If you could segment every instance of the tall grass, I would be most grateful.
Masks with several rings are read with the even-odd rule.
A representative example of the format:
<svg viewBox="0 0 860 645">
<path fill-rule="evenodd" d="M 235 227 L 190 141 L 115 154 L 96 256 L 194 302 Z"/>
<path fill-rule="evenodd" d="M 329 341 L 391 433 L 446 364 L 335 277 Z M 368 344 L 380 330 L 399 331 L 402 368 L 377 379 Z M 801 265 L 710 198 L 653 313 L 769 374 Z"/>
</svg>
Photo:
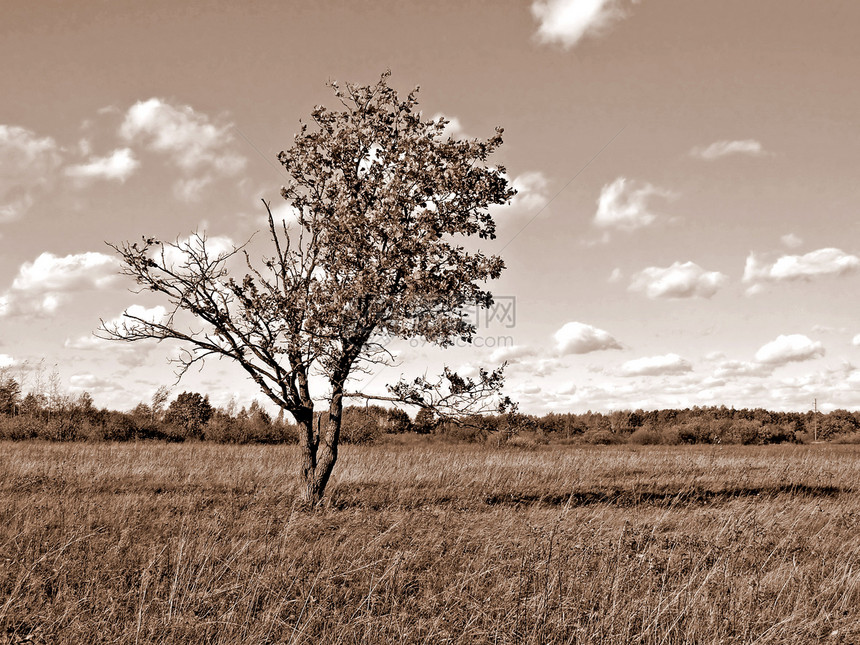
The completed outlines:
<svg viewBox="0 0 860 645">
<path fill-rule="evenodd" d="M 291 446 L 220 446 L 208 444 L 60 444 L 0 443 L 0 642 L 93 643 L 756 643 L 860 643 L 860 450 L 854 446 L 496 448 L 425 443 L 345 448 L 324 507 L 311 512 L 296 505 L 298 452 Z"/>
</svg>

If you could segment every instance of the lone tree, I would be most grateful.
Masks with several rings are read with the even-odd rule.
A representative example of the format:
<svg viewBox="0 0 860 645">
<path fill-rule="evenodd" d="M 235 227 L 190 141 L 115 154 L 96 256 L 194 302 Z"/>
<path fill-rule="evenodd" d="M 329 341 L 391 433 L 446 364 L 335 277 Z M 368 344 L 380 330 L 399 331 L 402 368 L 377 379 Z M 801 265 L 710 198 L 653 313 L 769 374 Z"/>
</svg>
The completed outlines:
<svg viewBox="0 0 860 645">
<path fill-rule="evenodd" d="M 19 382 L 10 376 L 6 376 L 2 370 L 0 370 L 0 415 L 14 415 L 18 412 L 20 405 L 21 388 Z"/>
<path fill-rule="evenodd" d="M 162 321 L 125 314 L 122 324 L 100 327 L 101 336 L 117 340 L 174 339 L 186 342 L 184 357 L 178 359 L 179 377 L 195 363 L 211 356 L 233 358 L 272 401 L 293 416 L 300 428 L 303 496 L 311 505 L 320 502 L 337 458 L 344 398 L 352 396 L 385 400 L 433 410 L 439 418 L 460 419 L 483 412 L 506 410 L 512 403 L 500 394 L 504 366 L 467 379 L 448 369 L 435 380 L 422 377 L 388 386 L 388 395 L 376 397 L 346 390 L 349 377 L 358 371 L 393 362 L 385 340 L 419 338 L 442 347 L 471 340 L 477 329 L 465 314 L 467 307 L 490 307 L 494 299 L 483 283 L 499 276 L 505 265 L 500 257 L 468 250 L 456 242 L 458 236 L 494 239 L 496 226 L 489 212 L 490 206 L 509 203 L 515 192 L 508 184 L 503 166 L 488 166 L 487 159 L 502 143 L 501 127 L 487 140 L 458 140 L 444 133 L 448 120 L 424 120 L 417 108 L 417 88 L 402 101 L 389 85 L 386 72 L 374 86 L 329 83 L 343 109 L 313 108 L 311 127 L 303 123 L 291 148 L 277 156 L 290 179 L 280 192 L 296 216 L 297 229 L 277 221 L 266 201 L 271 252 L 255 267 L 245 245 L 219 254 L 209 249 L 203 233 L 172 244 L 145 237 L 142 242 L 111 245 L 123 260 L 122 273 L 135 279 L 142 290 L 164 294 L 173 309 Z M 314 400 L 308 380 L 312 374 L 324 376 L 328 390 L 315 396 L 327 402 L 327 414 L 314 423 Z M 198 328 L 179 324 L 187 313 L 194 315 Z M 238 260 L 244 260 L 238 277 L 231 277 Z"/>
<path fill-rule="evenodd" d="M 188 436 L 201 437 L 203 433 L 203 428 L 212 416 L 212 408 L 207 395 L 205 397 L 198 393 L 183 392 L 170 404 L 165 415 L 165 421 L 170 424 L 175 425 L 183 429 Z"/>
</svg>

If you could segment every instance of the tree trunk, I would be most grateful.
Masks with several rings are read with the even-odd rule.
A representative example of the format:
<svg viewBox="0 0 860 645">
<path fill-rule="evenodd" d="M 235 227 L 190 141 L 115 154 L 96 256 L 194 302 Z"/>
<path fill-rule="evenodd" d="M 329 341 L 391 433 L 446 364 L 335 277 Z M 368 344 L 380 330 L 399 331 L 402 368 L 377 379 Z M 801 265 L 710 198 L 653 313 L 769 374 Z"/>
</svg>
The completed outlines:
<svg viewBox="0 0 860 645">
<path fill-rule="evenodd" d="M 307 501 L 313 505 L 318 505 L 321 501 L 337 459 L 339 438 L 342 416 L 342 391 L 338 390 L 333 394 L 327 417 L 318 433 L 317 440 L 314 471 L 306 481 L 306 487 L 308 492 Z"/>
<path fill-rule="evenodd" d="M 315 504 L 321 500 L 337 459 L 339 439 L 342 419 L 343 393 L 342 387 L 334 387 L 326 421 L 323 430 L 320 434 L 317 456 L 317 463 L 314 475 L 313 487 L 316 497 Z"/>
<path fill-rule="evenodd" d="M 299 427 L 299 444 L 301 456 L 300 476 L 303 487 L 302 494 L 303 501 L 311 506 L 318 502 L 313 486 L 313 482 L 317 464 L 317 444 L 318 440 L 315 435 L 313 426 L 314 422 L 313 408 L 292 412 Z"/>
<path fill-rule="evenodd" d="M 327 417 L 317 432 L 313 429 L 314 417 L 312 410 L 294 415 L 300 429 L 299 441 L 302 458 L 301 470 L 302 494 L 303 501 L 313 507 L 320 503 L 337 460 L 339 439 L 342 419 L 343 395 L 343 387 L 334 387 Z"/>
</svg>

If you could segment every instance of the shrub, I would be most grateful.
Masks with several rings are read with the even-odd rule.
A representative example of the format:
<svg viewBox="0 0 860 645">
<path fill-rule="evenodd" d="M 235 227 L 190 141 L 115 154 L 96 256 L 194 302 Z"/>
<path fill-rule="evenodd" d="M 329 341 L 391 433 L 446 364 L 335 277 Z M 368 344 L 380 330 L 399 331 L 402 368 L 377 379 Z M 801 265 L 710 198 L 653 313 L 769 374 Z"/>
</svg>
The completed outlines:
<svg viewBox="0 0 860 645">
<path fill-rule="evenodd" d="M 460 425 L 453 423 L 444 423 L 437 426 L 437 432 L 447 440 L 452 442 L 477 443 L 486 441 L 490 434 L 485 424 L 480 424 Z"/>
<path fill-rule="evenodd" d="M 412 422 L 409 416 L 405 411 L 398 409 L 391 409 L 387 411 L 387 422 L 384 431 L 388 434 L 400 434 L 412 431 Z"/>
<path fill-rule="evenodd" d="M 438 421 L 435 417 L 433 411 L 427 408 L 421 408 L 416 415 L 413 426 L 414 431 L 419 434 L 429 434 L 435 431 L 438 425 Z"/>
<path fill-rule="evenodd" d="M 204 432 L 204 436 L 207 441 L 212 441 L 216 443 L 237 443 L 236 419 L 218 410 L 214 412 L 212 416 L 207 423 Z"/>
<path fill-rule="evenodd" d="M 216 410 L 206 425 L 203 432 L 205 440 L 218 443 L 255 444 L 298 443 L 298 427 L 284 422 L 280 419 L 271 422 L 267 414 L 254 414 L 255 407 L 252 403 L 250 411 L 243 410 L 235 417 L 230 416 L 226 411 Z"/>
<path fill-rule="evenodd" d="M 581 435 L 581 442 L 584 443 L 599 445 L 609 445 L 621 443 L 625 440 L 622 436 L 615 434 L 608 430 L 590 430 Z"/>
<path fill-rule="evenodd" d="M 792 427 L 785 425 L 768 424 L 762 426 L 759 432 L 759 442 L 765 444 L 770 444 L 788 442 L 793 442 L 797 441 L 795 433 Z"/>
<path fill-rule="evenodd" d="M 17 416 L 0 416 L 0 438 L 14 440 L 24 440 L 37 437 L 40 430 L 43 424 L 39 419 L 26 415 L 21 415 Z"/>
<path fill-rule="evenodd" d="M 108 412 L 101 427 L 99 439 L 110 441 L 126 441 L 142 435 L 133 417 L 120 412 Z"/>
<path fill-rule="evenodd" d="M 677 434 L 678 442 L 686 444 L 707 443 L 711 443 L 714 437 L 708 424 L 693 420 L 674 426 L 673 429 Z"/>
<path fill-rule="evenodd" d="M 371 411 L 356 407 L 348 407 L 343 410 L 343 418 L 340 437 L 341 441 L 347 444 L 368 444 L 375 443 L 383 433 L 378 415 Z"/>
<path fill-rule="evenodd" d="M 742 419 L 735 419 L 724 426 L 720 435 L 721 442 L 746 445 L 759 443 L 759 436 L 762 426 L 760 422 Z"/>
<path fill-rule="evenodd" d="M 853 445 L 860 444 L 860 433 L 856 432 L 851 432 L 832 436 L 830 440 L 834 443 L 843 444 L 849 444 Z"/>
<path fill-rule="evenodd" d="M 44 425 L 41 434 L 43 438 L 53 441 L 74 441 L 77 437 L 77 425 L 73 417 L 62 414 L 50 417 Z"/>
<path fill-rule="evenodd" d="M 661 433 L 645 427 L 640 427 L 631 434 L 627 439 L 628 443 L 636 445 L 657 445 L 663 443 Z"/>
</svg>

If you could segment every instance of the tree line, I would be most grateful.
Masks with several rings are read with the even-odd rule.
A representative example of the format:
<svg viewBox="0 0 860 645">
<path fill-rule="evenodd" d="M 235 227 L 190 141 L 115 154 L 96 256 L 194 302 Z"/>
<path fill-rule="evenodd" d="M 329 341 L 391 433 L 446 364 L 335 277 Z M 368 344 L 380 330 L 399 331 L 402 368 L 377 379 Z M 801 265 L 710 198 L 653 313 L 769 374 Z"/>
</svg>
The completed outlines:
<svg viewBox="0 0 860 645">
<path fill-rule="evenodd" d="M 286 419 L 282 411 L 274 418 L 257 400 L 240 407 L 234 400 L 221 407 L 212 406 L 208 395 L 184 391 L 170 401 L 170 390 L 164 387 L 158 389 L 149 402 L 142 402 L 129 411 L 116 411 L 94 406 L 92 396 L 86 392 L 73 396 L 52 389 L 30 392 L 23 396 L 20 382 L 13 377 L 0 375 L 0 439 L 41 439 L 53 441 L 115 441 L 160 440 L 177 442 L 191 440 L 210 441 L 222 443 L 299 443 L 300 427 Z M 415 431 L 415 425 L 405 411 L 372 405 L 364 407 L 348 407 L 344 413 L 345 427 L 341 439 L 346 443 L 369 443 L 378 440 L 383 434 Z M 315 422 L 321 424 L 326 421 L 318 412 Z"/>
<path fill-rule="evenodd" d="M 373 405 L 344 407 L 341 440 L 349 445 L 378 443 L 393 435 L 413 434 L 444 441 L 499 444 L 518 440 L 532 443 L 645 444 L 761 444 L 860 440 L 860 411 L 837 410 L 827 413 L 770 411 L 762 408 L 740 409 L 721 407 L 574 413 L 551 413 L 540 416 L 513 412 L 478 415 L 456 422 L 438 416 L 430 409 L 421 409 L 413 419 L 401 409 Z M 220 407 L 211 405 L 208 395 L 185 391 L 172 398 L 168 387 L 159 388 L 148 402 L 142 402 L 128 412 L 97 408 L 87 391 L 74 396 L 60 391 L 53 376 L 44 390 L 23 394 L 20 382 L 9 375 L 0 375 L 0 438 L 16 440 L 37 439 L 56 441 L 132 441 L 136 440 L 205 441 L 220 443 L 299 443 L 302 429 L 281 412 L 273 417 L 257 400 L 241 407 L 234 401 Z M 317 412 L 313 423 L 324 426 L 327 412 Z"/>
</svg>

